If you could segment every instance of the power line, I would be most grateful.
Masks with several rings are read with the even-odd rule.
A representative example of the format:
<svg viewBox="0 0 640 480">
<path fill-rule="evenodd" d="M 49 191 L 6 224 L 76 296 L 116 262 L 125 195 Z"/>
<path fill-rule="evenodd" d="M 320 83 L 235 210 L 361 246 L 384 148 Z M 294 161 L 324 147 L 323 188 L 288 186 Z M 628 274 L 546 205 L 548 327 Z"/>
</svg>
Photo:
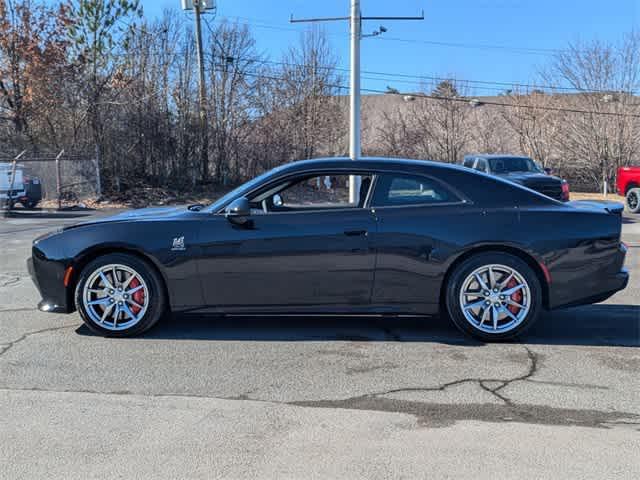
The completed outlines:
<svg viewBox="0 0 640 480">
<path fill-rule="evenodd" d="M 562 52 L 562 49 L 554 49 L 535 47 L 527 47 L 487 44 L 475 44 L 456 42 L 434 41 L 430 40 L 412 39 L 398 37 L 378 36 L 377 40 L 394 42 L 418 44 L 456 48 L 483 50 L 497 50 L 517 54 L 544 55 L 554 55 Z M 248 17 L 234 16 L 228 16 L 217 19 L 216 21 L 223 22 L 229 19 L 238 19 L 243 24 L 260 28 L 293 32 L 300 32 L 299 29 L 286 27 L 256 19 L 252 19 Z M 330 33 L 330 35 L 343 37 L 349 35 L 340 33 Z"/>
<path fill-rule="evenodd" d="M 587 110 L 581 109 L 563 107 L 543 106 L 520 104 L 507 103 L 489 100 L 480 102 L 481 105 L 485 105 L 498 106 L 508 108 L 517 108 L 531 110 L 538 110 L 580 114 L 591 115 L 597 115 L 626 118 L 640 118 L 640 114 L 636 114 Z M 362 88 L 360 91 L 375 94 L 393 95 L 403 97 L 410 95 L 410 97 L 428 99 L 437 101 L 466 103 L 471 106 L 472 98 L 466 97 L 445 97 L 421 93 L 412 93 L 410 94 L 366 88 Z M 235 72 L 240 75 L 244 75 L 250 77 L 278 81 L 287 81 L 286 78 L 259 73 L 249 72 Z M 349 86 L 340 84 L 324 83 L 326 87 L 342 90 L 349 90 Z M 214 68 L 215 71 L 223 72 L 223 69 Z M 640 106 L 639 104 L 629 104 L 629 106 Z"/>
<path fill-rule="evenodd" d="M 383 81 L 389 79 L 416 79 L 416 82 L 403 81 L 400 83 L 420 85 L 423 81 L 451 81 L 455 83 L 466 84 L 487 90 L 500 92 L 507 89 L 544 90 L 580 93 L 593 93 L 610 94 L 613 90 L 590 89 L 575 87 L 519 82 L 497 81 L 444 77 L 429 75 L 421 75 L 362 70 L 362 74 L 369 75 L 383 76 L 387 78 L 381 79 L 368 77 L 364 79 L 375 81 Z M 509 49 L 520 52 L 527 50 L 533 52 L 559 53 L 561 50 L 521 47 L 509 47 L 494 45 L 477 45 L 458 43 L 415 40 L 380 36 L 376 39 L 398 41 L 407 43 L 422 43 L 446 46 L 455 46 L 463 48 L 494 49 Z M 285 27 L 264 23 L 258 20 L 239 16 L 229 16 L 221 18 L 215 17 L 213 21 L 225 21 L 229 18 L 243 20 L 247 22 L 238 22 L 248 26 L 266 26 L 275 29 L 299 32 L 298 29 Z M 300 65 L 255 58 L 257 59 L 245 59 L 250 61 L 254 60 L 261 63 L 277 64 L 304 67 L 306 65 Z M 306 67 L 335 70 L 348 73 L 349 69 L 343 67 L 312 65 Z M 214 33 L 208 21 L 204 19 L 210 34 Z M 132 25 L 133 28 L 146 33 L 151 33 L 139 27 Z M 153 55 L 164 55 L 164 52 L 148 52 Z M 172 55 L 179 55 L 185 52 L 176 52 Z M 129 56 L 126 54 L 116 54 L 116 56 Z M 631 91 L 626 93 L 633 94 L 637 91 Z M 486 88 L 488 87 L 505 87 L 503 88 Z"/>
<path fill-rule="evenodd" d="M 446 81 L 454 83 L 474 85 L 474 84 L 501 87 L 506 88 L 486 88 L 490 90 L 503 91 L 508 87 L 515 88 L 521 88 L 524 90 L 555 90 L 575 93 L 606 94 L 611 94 L 612 90 L 594 90 L 543 84 L 511 82 L 491 81 L 432 76 L 426 75 L 416 75 L 365 70 L 361 70 L 363 74 L 381 76 L 386 78 L 362 77 L 371 80 L 388 81 L 392 80 L 404 83 L 420 85 L 426 81 L 435 81 L 439 82 Z M 348 73 L 349 69 L 342 67 L 312 64 L 301 64 L 290 62 L 276 61 L 259 58 L 245 58 L 243 60 L 275 65 L 284 66 L 306 68 L 316 68 L 322 70 L 330 70 Z M 414 81 L 402 80 L 396 79 L 415 79 Z"/>
<path fill-rule="evenodd" d="M 625 93 L 635 95 L 637 91 L 624 92 L 613 89 L 604 90 L 600 89 L 591 89 L 545 84 L 514 82 L 482 80 L 428 75 L 395 73 L 366 70 L 362 70 L 363 79 L 374 81 L 387 81 L 420 86 L 427 82 L 448 82 L 496 92 L 504 92 L 508 90 L 516 90 L 531 91 L 538 90 L 555 91 L 569 93 L 600 94 Z M 304 68 L 312 68 L 346 73 L 350 70 L 344 67 L 310 64 L 303 64 L 271 60 L 260 57 L 239 57 L 235 60 L 264 64 Z M 186 54 L 186 51 L 176 51 L 174 52 L 146 52 L 145 55 L 156 56 L 180 56 Z M 111 54 L 112 56 L 128 58 L 136 56 L 136 51 L 132 53 L 121 53 Z M 215 54 L 204 52 L 206 57 L 215 58 Z"/>
</svg>

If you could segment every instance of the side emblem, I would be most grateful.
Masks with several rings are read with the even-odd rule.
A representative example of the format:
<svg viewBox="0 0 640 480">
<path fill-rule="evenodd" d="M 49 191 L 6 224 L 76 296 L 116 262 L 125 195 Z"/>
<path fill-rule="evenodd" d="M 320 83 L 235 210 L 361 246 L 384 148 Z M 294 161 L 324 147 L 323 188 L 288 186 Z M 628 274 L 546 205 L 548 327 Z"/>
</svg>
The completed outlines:
<svg viewBox="0 0 640 480">
<path fill-rule="evenodd" d="M 184 251 L 185 249 L 184 236 L 180 236 L 182 237 L 175 237 L 173 240 L 171 251 Z"/>
</svg>

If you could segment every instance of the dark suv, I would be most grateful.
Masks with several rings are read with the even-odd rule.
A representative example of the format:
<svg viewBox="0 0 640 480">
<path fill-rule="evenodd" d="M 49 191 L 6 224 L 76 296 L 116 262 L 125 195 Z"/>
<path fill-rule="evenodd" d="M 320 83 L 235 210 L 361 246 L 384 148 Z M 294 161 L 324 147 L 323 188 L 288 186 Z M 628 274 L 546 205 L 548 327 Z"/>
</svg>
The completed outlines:
<svg viewBox="0 0 640 480">
<path fill-rule="evenodd" d="M 570 193 L 568 183 L 564 180 L 551 174 L 540 167 L 529 157 L 506 155 L 473 154 L 465 156 L 462 164 L 467 167 L 506 179 L 524 186 L 557 200 L 565 202 L 569 200 Z"/>
</svg>

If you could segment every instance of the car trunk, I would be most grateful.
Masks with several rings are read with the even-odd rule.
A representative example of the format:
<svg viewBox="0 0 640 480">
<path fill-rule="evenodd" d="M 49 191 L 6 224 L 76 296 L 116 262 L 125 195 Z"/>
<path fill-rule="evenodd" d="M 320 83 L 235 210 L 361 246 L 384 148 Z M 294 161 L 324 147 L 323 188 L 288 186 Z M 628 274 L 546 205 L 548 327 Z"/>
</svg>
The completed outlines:
<svg viewBox="0 0 640 480">
<path fill-rule="evenodd" d="M 621 217 L 624 210 L 624 205 L 618 202 L 612 201 L 586 200 L 570 201 L 566 204 L 575 208 L 591 210 L 603 210 L 613 215 L 619 216 Z"/>
</svg>

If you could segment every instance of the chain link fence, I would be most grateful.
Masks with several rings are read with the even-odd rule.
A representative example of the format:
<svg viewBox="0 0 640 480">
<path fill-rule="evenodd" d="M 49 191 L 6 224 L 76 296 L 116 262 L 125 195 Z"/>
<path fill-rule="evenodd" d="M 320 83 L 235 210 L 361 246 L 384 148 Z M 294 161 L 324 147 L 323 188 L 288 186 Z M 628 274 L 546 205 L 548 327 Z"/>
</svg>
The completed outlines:
<svg viewBox="0 0 640 480">
<path fill-rule="evenodd" d="M 76 206 L 101 197 L 101 182 L 98 164 L 94 155 L 82 153 L 61 151 L 56 154 L 30 154 L 26 151 L 14 156 L 0 153 L 0 208 L 7 210 L 18 208 L 62 208 Z"/>
</svg>

